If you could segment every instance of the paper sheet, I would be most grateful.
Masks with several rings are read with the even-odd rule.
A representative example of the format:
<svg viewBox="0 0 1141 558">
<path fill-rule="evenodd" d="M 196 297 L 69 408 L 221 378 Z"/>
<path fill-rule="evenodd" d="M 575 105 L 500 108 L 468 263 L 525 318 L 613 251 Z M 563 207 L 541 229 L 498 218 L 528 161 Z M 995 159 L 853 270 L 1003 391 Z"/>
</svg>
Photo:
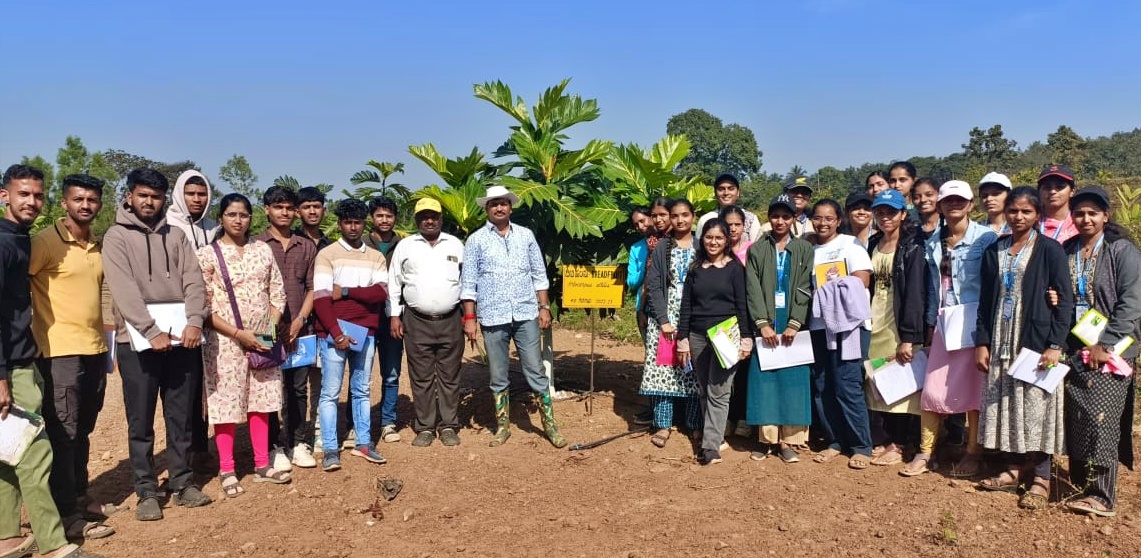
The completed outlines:
<svg viewBox="0 0 1141 558">
<path fill-rule="evenodd" d="M 895 361 L 890 361 L 872 371 L 872 383 L 886 404 L 891 405 L 921 390 L 925 381 L 927 366 L 927 353 L 919 351 L 913 354 L 912 362 L 905 364 Z"/>
<path fill-rule="evenodd" d="M 766 347 L 760 337 L 755 339 L 754 349 L 757 353 L 760 369 L 763 371 L 779 369 L 788 367 L 815 363 L 815 357 L 812 346 L 810 331 L 799 331 L 795 337 L 792 344 L 788 346 L 780 345 L 774 348 Z"/>
<path fill-rule="evenodd" d="M 158 329 L 171 335 L 180 337 L 187 324 L 185 303 L 153 303 L 145 306 Z M 137 329 L 127 322 L 126 327 L 129 332 L 131 348 L 137 352 L 151 350 L 151 344 Z M 170 343 L 176 346 L 180 344 L 172 338 Z"/>
<path fill-rule="evenodd" d="M 977 322 L 978 302 L 946 307 L 940 310 L 939 324 L 947 351 L 952 351 L 975 346 L 974 338 Z"/>
<path fill-rule="evenodd" d="M 1053 393 L 1069 371 L 1070 367 L 1060 362 L 1052 368 L 1043 370 L 1037 367 L 1042 353 L 1023 348 L 1008 369 L 1007 373 L 1017 379 L 1043 389 L 1049 393 Z"/>
<path fill-rule="evenodd" d="M 739 362 L 740 338 L 740 329 L 735 315 L 707 330 L 707 334 L 722 367 L 726 369 L 733 367 Z"/>
<path fill-rule="evenodd" d="M 43 429 L 43 421 L 36 415 L 24 411 L 18 407 L 12 406 L 6 419 L 0 421 L 0 462 L 13 466 L 17 465 L 30 444 Z"/>
</svg>

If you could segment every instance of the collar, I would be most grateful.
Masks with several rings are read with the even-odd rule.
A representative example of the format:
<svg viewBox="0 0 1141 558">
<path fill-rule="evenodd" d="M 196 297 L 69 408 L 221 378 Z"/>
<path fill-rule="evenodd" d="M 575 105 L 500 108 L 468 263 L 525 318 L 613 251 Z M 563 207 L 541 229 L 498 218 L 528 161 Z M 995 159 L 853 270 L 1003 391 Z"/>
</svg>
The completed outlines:
<svg viewBox="0 0 1141 558">
<path fill-rule="evenodd" d="M 426 243 L 430 241 L 423 237 L 421 233 L 417 233 L 412 236 L 407 238 L 407 240 L 412 240 L 425 242 Z M 441 231 L 437 239 L 437 244 L 444 241 L 449 239 L 450 235 L 447 234 Z"/>
<path fill-rule="evenodd" d="M 354 248 L 349 245 L 342 237 L 336 242 L 347 251 L 365 253 L 369 248 L 366 242 L 362 241 L 361 248 Z"/>
<path fill-rule="evenodd" d="M 21 234 L 25 236 L 29 234 L 30 228 L 17 223 L 5 217 L 0 217 L 0 228 L 12 233 Z"/>
<path fill-rule="evenodd" d="M 299 227 L 292 230 L 293 235 L 302 237 L 311 241 L 315 240 L 319 241 L 328 239 L 324 232 L 319 229 L 319 234 L 320 236 L 315 239 L 312 238 L 307 235 L 302 227 Z"/>
<path fill-rule="evenodd" d="M 64 224 L 65 218 L 62 217 L 57 219 L 53 226 L 61 239 L 66 243 L 72 243 L 77 245 L 80 243 L 74 237 L 68 228 Z M 99 245 L 100 239 L 93 234 L 89 237 L 88 247 Z"/>
<path fill-rule="evenodd" d="M 290 231 L 289 239 L 283 244 L 280 239 L 272 234 L 268 227 L 264 232 L 253 237 L 254 240 L 258 240 L 266 243 L 273 242 L 277 242 L 282 245 L 286 251 L 293 246 L 305 241 L 312 241 L 295 230 Z"/>
<path fill-rule="evenodd" d="M 497 227 L 489 220 L 485 224 L 484 228 L 493 234 L 499 235 Z M 509 222 L 507 237 L 513 232 L 513 223 Z"/>
</svg>

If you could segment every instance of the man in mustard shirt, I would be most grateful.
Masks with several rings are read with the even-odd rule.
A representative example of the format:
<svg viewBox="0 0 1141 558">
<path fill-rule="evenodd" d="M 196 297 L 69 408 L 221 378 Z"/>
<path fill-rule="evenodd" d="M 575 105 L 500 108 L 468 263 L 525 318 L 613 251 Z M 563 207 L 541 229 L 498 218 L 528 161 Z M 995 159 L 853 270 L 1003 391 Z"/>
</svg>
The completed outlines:
<svg viewBox="0 0 1141 558">
<path fill-rule="evenodd" d="M 32 293 L 32 329 L 39 351 L 37 365 L 43 376 L 45 395 L 43 405 L 45 424 L 54 455 L 50 481 L 51 492 L 69 538 L 101 538 L 115 532 L 111 527 L 84 518 L 87 505 L 89 438 L 103 404 L 110 358 L 103 326 L 101 299 L 103 274 L 100 244 L 90 227 L 102 206 L 103 180 L 84 174 L 73 174 L 64 178 L 62 204 L 67 214 L 32 238 L 29 271 Z"/>
</svg>

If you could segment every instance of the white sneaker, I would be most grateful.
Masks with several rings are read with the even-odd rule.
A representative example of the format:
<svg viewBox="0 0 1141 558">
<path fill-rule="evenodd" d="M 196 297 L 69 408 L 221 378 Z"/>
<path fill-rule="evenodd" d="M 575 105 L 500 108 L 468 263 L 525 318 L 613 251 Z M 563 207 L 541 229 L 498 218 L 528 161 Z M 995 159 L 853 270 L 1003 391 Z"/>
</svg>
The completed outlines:
<svg viewBox="0 0 1141 558">
<path fill-rule="evenodd" d="M 292 464 L 302 468 L 312 468 L 316 467 L 317 463 L 311 452 L 310 448 L 307 444 L 301 443 L 296 446 L 292 452 Z"/>
<path fill-rule="evenodd" d="M 346 438 L 342 443 L 342 449 L 353 449 L 357 446 L 356 434 L 354 429 L 350 429 L 347 434 Z"/>
<path fill-rule="evenodd" d="M 381 440 L 386 443 L 393 443 L 401 441 L 401 437 L 394 425 L 386 425 L 382 427 Z"/>
<path fill-rule="evenodd" d="M 284 448 L 277 448 L 271 452 L 271 464 L 274 469 L 278 471 L 287 472 L 292 470 L 292 465 L 289 458 L 286 454 Z"/>
</svg>

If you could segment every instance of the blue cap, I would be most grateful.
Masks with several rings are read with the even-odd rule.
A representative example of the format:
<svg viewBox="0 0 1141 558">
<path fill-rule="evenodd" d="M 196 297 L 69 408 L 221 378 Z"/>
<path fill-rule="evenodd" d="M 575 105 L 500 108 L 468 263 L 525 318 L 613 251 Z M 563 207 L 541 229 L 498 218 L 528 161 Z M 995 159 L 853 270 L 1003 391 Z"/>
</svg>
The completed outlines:
<svg viewBox="0 0 1141 558">
<path fill-rule="evenodd" d="M 902 193 L 894 189 L 890 188 L 876 194 L 872 203 L 872 208 L 883 206 L 891 207 L 897 210 L 903 210 L 906 206 L 906 202 Z"/>
</svg>

